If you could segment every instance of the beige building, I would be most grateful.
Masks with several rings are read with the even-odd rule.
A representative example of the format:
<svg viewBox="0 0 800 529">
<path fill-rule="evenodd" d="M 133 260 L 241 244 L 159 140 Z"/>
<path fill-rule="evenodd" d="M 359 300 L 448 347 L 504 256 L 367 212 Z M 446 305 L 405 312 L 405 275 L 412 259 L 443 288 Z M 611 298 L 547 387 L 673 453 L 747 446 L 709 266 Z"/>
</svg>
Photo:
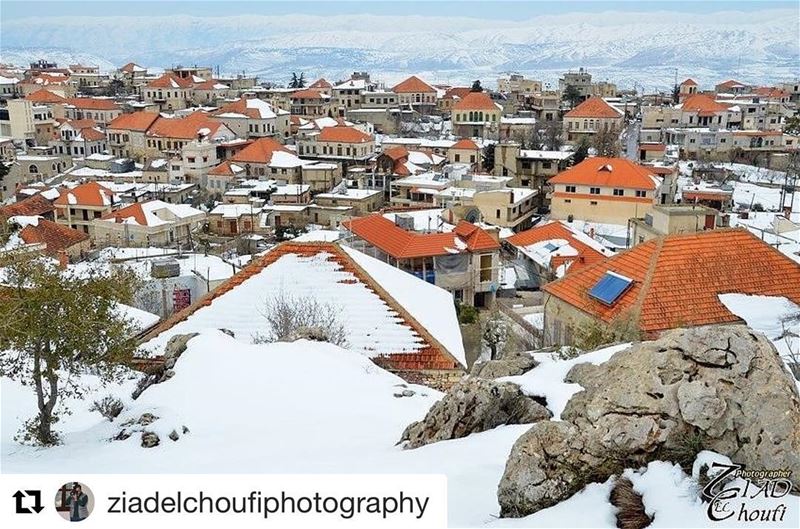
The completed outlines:
<svg viewBox="0 0 800 529">
<path fill-rule="evenodd" d="M 267 102 L 257 98 L 243 98 L 226 104 L 213 114 L 214 118 L 224 123 L 237 137 L 244 138 L 272 137 L 281 138 L 288 138 L 290 134 L 290 112 L 275 108 Z"/>
<path fill-rule="evenodd" d="M 623 113 L 610 105 L 600 97 L 592 96 L 565 114 L 563 118 L 563 126 L 565 139 L 570 142 L 578 142 L 584 137 L 591 137 L 599 132 L 618 134 L 622 131 L 624 120 Z"/>
<path fill-rule="evenodd" d="M 56 222 L 77 230 L 81 230 L 93 237 L 94 233 L 94 220 L 100 218 L 109 213 L 119 205 L 119 198 L 109 189 L 93 181 L 91 181 L 65 191 L 54 201 Z"/>
<path fill-rule="evenodd" d="M 332 96 L 320 90 L 314 89 L 305 89 L 293 92 L 290 96 L 291 112 L 292 115 L 315 117 L 331 116 L 334 114 Z"/>
<path fill-rule="evenodd" d="M 425 82 L 417 76 L 412 76 L 391 88 L 392 92 L 396 93 L 398 97 L 398 104 L 404 107 L 409 107 L 423 114 L 429 114 L 436 109 L 437 103 L 437 90 L 432 86 Z"/>
<path fill-rule="evenodd" d="M 142 90 L 142 94 L 145 102 L 158 104 L 162 111 L 169 111 L 187 108 L 190 104 L 192 97 L 192 82 L 190 78 L 182 78 L 166 72 L 164 75 L 148 83 Z"/>
<path fill-rule="evenodd" d="M 157 199 L 145 202 L 138 202 L 109 213 L 93 221 L 94 239 L 97 244 L 113 244 L 121 246 L 172 246 L 190 241 L 190 233 L 198 229 L 205 221 L 206 213 L 185 204 L 171 204 Z"/>
<path fill-rule="evenodd" d="M 317 134 L 310 134 L 307 139 L 298 141 L 298 155 L 305 158 L 313 158 L 329 160 L 337 160 L 363 163 L 374 154 L 375 146 L 373 136 L 364 132 L 357 127 L 341 126 L 325 127 Z"/>
<path fill-rule="evenodd" d="M 259 228 L 259 223 L 262 209 L 251 204 L 220 204 L 211 211 L 208 216 L 208 226 L 211 233 L 218 235 L 231 237 L 243 234 L 256 233 Z"/>
<path fill-rule="evenodd" d="M 495 190 L 476 192 L 472 198 L 472 203 L 480 210 L 483 221 L 493 225 L 511 229 L 515 231 L 523 230 L 530 227 L 532 218 L 536 210 L 536 203 L 534 199 L 537 191 L 527 188 L 505 188 Z"/>
<path fill-rule="evenodd" d="M 147 147 L 145 134 L 159 117 L 159 114 L 150 112 L 135 112 L 121 115 L 108 124 L 106 131 L 109 149 L 113 155 L 121 157 L 128 157 L 141 159 L 144 155 Z"/>
<path fill-rule="evenodd" d="M 667 235 L 679 233 L 693 233 L 723 227 L 726 223 L 726 219 L 715 209 L 699 204 L 671 204 L 667 205 L 654 205 L 649 213 L 640 218 L 631 220 L 633 244 L 639 244 L 663 235 Z"/>
<path fill-rule="evenodd" d="M 499 78 L 497 82 L 498 86 L 498 91 L 509 94 L 515 93 L 524 94 L 531 94 L 543 91 L 542 90 L 542 82 L 537 80 L 527 79 L 521 74 L 512 74 L 506 78 Z"/>
<path fill-rule="evenodd" d="M 578 220 L 619 225 L 627 225 L 630 218 L 642 218 L 651 211 L 654 204 L 668 201 L 668 197 L 660 195 L 662 179 L 655 176 L 649 168 L 621 158 L 592 157 L 551 178 L 548 182 L 552 187 L 551 200 L 551 218 L 562 220 Z"/>
<path fill-rule="evenodd" d="M 502 107 L 493 101 L 486 92 L 471 92 L 463 98 L 454 103 L 451 115 L 454 135 L 465 137 L 474 137 L 488 139 L 497 139 L 499 132 L 499 126 Z"/>
<path fill-rule="evenodd" d="M 379 190 L 345 189 L 339 192 L 325 193 L 321 193 L 314 196 L 314 201 L 317 205 L 324 206 L 335 206 L 339 207 L 344 206 L 352 208 L 352 215 L 357 216 L 363 216 L 379 210 L 383 205 L 384 201 L 383 192 Z"/>
</svg>

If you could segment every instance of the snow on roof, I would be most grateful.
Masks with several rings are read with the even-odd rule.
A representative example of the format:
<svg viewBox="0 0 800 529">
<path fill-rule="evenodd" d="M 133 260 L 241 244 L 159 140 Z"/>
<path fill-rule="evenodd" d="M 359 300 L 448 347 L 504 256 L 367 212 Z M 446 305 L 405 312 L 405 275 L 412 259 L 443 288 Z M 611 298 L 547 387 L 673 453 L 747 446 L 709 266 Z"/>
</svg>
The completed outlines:
<svg viewBox="0 0 800 529">
<path fill-rule="evenodd" d="M 387 264 L 352 250 L 332 245 L 325 247 L 314 244 L 285 243 L 268 252 L 257 265 L 254 260 L 238 282 L 222 285 L 209 303 L 204 303 L 173 325 L 169 321 L 164 330 L 143 345 L 147 349 L 156 350 L 164 346 L 171 335 L 221 328 L 231 330 L 238 341 L 249 343 L 265 332 L 266 324 L 264 314 L 270 300 L 282 295 L 293 298 L 312 297 L 318 302 L 334 307 L 347 329 L 348 348 L 370 358 L 386 355 L 399 356 L 418 353 L 432 346 L 389 302 L 397 303 L 460 362 L 466 366 L 459 326 L 450 294 L 443 290 Z M 348 266 L 345 256 L 349 256 L 374 281 L 387 291 L 394 301 L 382 298 L 358 271 Z"/>
<path fill-rule="evenodd" d="M 310 190 L 310 184 L 286 184 L 288 185 L 279 186 L 273 191 L 272 196 L 293 196 L 300 195 L 306 193 Z"/>
<path fill-rule="evenodd" d="M 291 241 L 296 242 L 334 242 L 338 240 L 342 237 L 342 233 L 334 230 L 325 230 L 321 229 L 319 230 L 313 230 L 302 234 Z"/>
<path fill-rule="evenodd" d="M 221 215 L 225 218 L 238 218 L 244 215 L 256 215 L 261 212 L 261 208 L 254 207 L 250 204 L 219 204 L 208 214 L 213 215 Z"/>
<path fill-rule="evenodd" d="M 169 224 L 179 220 L 188 219 L 194 217 L 201 219 L 205 217 L 205 212 L 185 204 L 173 204 L 158 200 L 152 200 L 145 202 L 137 202 L 101 217 L 101 221 L 154 227 Z"/>
<path fill-rule="evenodd" d="M 321 193 L 316 195 L 316 197 L 341 199 L 353 199 L 358 200 L 368 198 L 383 192 L 380 190 L 358 189 L 345 188 L 343 191 L 335 193 Z"/>
<path fill-rule="evenodd" d="M 546 160 L 565 160 L 573 156 L 575 152 L 567 151 L 555 151 L 533 150 L 520 150 L 519 158 L 527 159 Z"/>
</svg>

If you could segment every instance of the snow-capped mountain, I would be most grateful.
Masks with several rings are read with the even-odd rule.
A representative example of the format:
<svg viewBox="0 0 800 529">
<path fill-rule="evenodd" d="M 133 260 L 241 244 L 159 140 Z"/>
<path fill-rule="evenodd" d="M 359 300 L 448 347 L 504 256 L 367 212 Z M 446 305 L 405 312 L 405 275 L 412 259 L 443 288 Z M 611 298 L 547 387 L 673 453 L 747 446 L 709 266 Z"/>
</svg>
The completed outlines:
<svg viewBox="0 0 800 529">
<path fill-rule="evenodd" d="M 723 12 L 701 15 L 670 12 L 629 13 L 617 12 L 542 16 L 522 21 L 410 16 L 347 15 L 332 17 L 301 15 L 207 17 L 184 16 L 62 17 L 11 20 L 3 23 L 3 43 L 0 60 L 24 64 L 31 59 L 79 57 L 105 68 L 132 60 L 152 68 L 181 63 L 214 65 L 227 74 L 244 71 L 270 80 L 283 81 L 291 71 L 305 71 L 308 77 L 323 75 L 338 79 L 355 70 L 366 70 L 390 83 L 410 73 L 424 74 L 433 81 L 462 83 L 481 77 L 488 80 L 503 72 L 516 71 L 554 82 L 563 70 L 585 66 L 599 79 L 613 79 L 623 86 L 667 87 L 673 83 L 676 67 L 680 77 L 690 76 L 707 85 L 729 77 L 764 83 L 798 77 L 800 58 L 796 14 L 793 10 L 767 10 L 755 13 Z"/>
</svg>

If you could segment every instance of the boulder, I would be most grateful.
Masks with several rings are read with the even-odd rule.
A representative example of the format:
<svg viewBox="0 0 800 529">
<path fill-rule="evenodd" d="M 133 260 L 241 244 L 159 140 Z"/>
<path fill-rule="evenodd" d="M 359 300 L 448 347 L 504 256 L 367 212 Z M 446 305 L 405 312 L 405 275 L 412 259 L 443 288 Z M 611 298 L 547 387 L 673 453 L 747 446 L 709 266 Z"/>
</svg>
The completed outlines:
<svg viewBox="0 0 800 529">
<path fill-rule="evenodd" d="M 144 431 L 141 435 L 141 446 L 144 448 L 152 448 L 157 446 L 160 444 L 160 440 L 157 434 L 153 432 Z"/>
<path fill-rule="evenodd" d="M 507 517 L 525 516 L 564 500 L 580 490 L 589 482 L 602 481 L 628 467 L 638 467 L 659 459 L 690 465 L 699 450 L 711 450 L 751 469 L 789 469 L 794 487 L 800 486 L 800 401 L 796 385 L 774 347 L 766 338 L 741 325 L 726 325 L 671 330 L 655 341 L 640 343 L 616 354 L 603 364 L 589 368 L 575 366 L 565 378 L 582 386 L 584 390 L 574 395 L 562 414 L 563 422 L 539 422 L 515 442 L 498 489 L 501 515 Z"/>
<path fill-rule="evenodd" d="M 434 404 L 424 419 L 408 426 L 403 433 L 400 441 L 407 448 L 414 448 L 438 441 L 461 438 L 473 433 L 481 432 L 506 424 L 524 424 L 549 419 L 550 413 L 544 406 L 522 393 L 518 385 L 508 382 L 498 382 L 473 376 L 467 376 L 462 379 L 449 390 L 441 400 Z"/>
<path fill-rule="evenodd" d="M 473 375 L 488 379 L 494 379 L 503 377 L 520 375 L 536 367 L 537 363 L 530 354 L 520 353 L 518 354 L 504 355 L 502 358 L 498 359 L 475 363 L 472 368 L 471 373 Z"/>
<path fill-rule="evenodd" d="M 173 369 L 178 359 L 186 351 L 188 341 L 197 336 L 200 333 L 186 333 L 172 336 L 164 347 L 163 364 L 140 379 L 132 394 L 132 399 L 137 399 L 141 393 L 151 386 L 165 381 L 171 378 L 175 373 Z"/>
</svg>

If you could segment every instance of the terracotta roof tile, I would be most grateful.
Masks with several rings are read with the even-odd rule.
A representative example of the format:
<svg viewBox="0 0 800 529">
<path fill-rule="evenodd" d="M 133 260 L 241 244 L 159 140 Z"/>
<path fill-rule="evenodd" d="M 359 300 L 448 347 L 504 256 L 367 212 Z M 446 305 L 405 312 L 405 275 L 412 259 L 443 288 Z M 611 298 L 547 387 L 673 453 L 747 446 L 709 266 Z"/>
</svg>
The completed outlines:
<svg viewBox="0 0 800 529">
<path fill-rule="evenodd" d="M 40 216 L 52 213 L 55 209 L 51 201 L 50 201 L 40 194 L 37 194 L 8 206 L 0 207 L 0 218 L 6 218 L 19 215 L 26 216 Z"/>
<path fill-rule="evenodd" d="M 728 106 L 717 102 L 712 98 L 704 94 L 694 94 L 685 99 L 680 109 L 685 112 L 715 113 L 720 112 L 724 112 L 728 110 Z"/>
<path fill-rule="evenodd" d="M 49 255 L 54 255 L 73 246 L 89 239 L 89 235 L 81 231 L 70 228 L 45 219 L 39 219 L 37 225 L 29 224 L 20 231 L 19 235 L 25 243 L 30 244 L 43 243 L 46 245 L 45 252 Z"/>
<path fill-rule="evenodd" d="M 481 150 L 474 141 L 470 139 L 461 139 L 451 146 L 451 149 L 470 150 Z"/>
<path fill-rule="evenodd" d="M 97 206 L 110 206 L 114 195 L 112 191 L 94 181 L 90 181 L 79 185 L 74 188 L 62 190 L 61 195 L 55 199 L 54 204 L 58 206 L 70 206 L 74 205 Z"/>
<path fill-rule="evenodd" d="M 317 141 L 344 143 L 366 143 L 374 140 L 372 136 L 363 132 L 360 130 L 353 127 L 341 126 L 336 126 L 334 127 L 327 127 L 323 128 L 317 137 Z"/>
<path fill-rule="evenodd" d="M 142 111 L 138 112 L 122 114 L 107 124 L 107 129 L 128 130 L 140 132 L 147 131 L 159 117 L 158 113 Z"/>
<path fill-rule="evenodd" d="M 657 186 L 650 168 L 635 163 L 629 160 L 621 158 L 591 157 L 549 179 L 549 183 L 556 184 L 597 185 L 595 186 L 629 188 L 654 190 Z"/>
<path fill-rule="evenodd" d="M 391 90 L 396 93 L 436 93 L 436 89 L 431 86 L 418 77 L 416 76 L 412 76 L 394 86 Z"/>
<path fill-rule="evenodd" d="M 230 160 L 238 163 L 270 163 L 273 153 L 277 151 L 288 152 L 286 153 L 295 154 L 282 144 L 271 138 L 260 138 L 249 145 L 234 155 Z"/>
<path fill-rule="evenodd" d="M 308 88 L 313 89 L 328 89 L 332 88 L 332 84 L 325 79 L 324 78 L 320 78 L 309 86 Z"/>
<path fill-rule="evenodd" d="M 374 214 L 365 217 L 355 218 L 344 223 L 345 227 L 361 238 L 393 257 L 399 259 L 434 256 L 448 255 L 465 250 L 472 252 L 479 251 L 493 251 L 499 249 L 500 245 L 484 230 L 465 221 L 461 221 L 452 232 L 438 233 L 423 233 L 410 232 L 398 227 L 395 223 L 379 214 Z"/>
<path fill-rule="evenodd" d="M 189 140 L 198 138 L 201 129 L 208 129 L 208 136 L 212 135 L 223 125 L 221 122 L 211 119 L 209 115 L 202 112 L 198 111 L 181 118 L 169 118 L 159 117 L 146 132 L 146 136 L 183 139 Z"/>
<path fill-rule="evenodd" d="M 120 109 L 119 105 L 114 101 L 110 99 L 85 97 L 79 97 L 77 98 L 69 98 L 66 100 L 67 104 L 71 105 L 77 108 L 91 110 L 116 110 Z"/>
<path fill-rule="evenodd" d="M 187 89 L 192 87 L 192 81 L 189 79 L 184 79 L 169 73 L 166 73 L 147 84 L 147 88 L 179 89 Z"/>
<path fill-rule="evenodd" d="M 44 89 L 41 89 L 28 95 L 23 98 L 34 103 L 57 104 L 62 104 L 66 102 L 66 99 L 48 90 Z"/>
<path fill-rule="evenodd" d="M 234 289 L 287 254 L 308 257 L 322 253 L 329 254 L 329 259 L 335 261 L 343 271 L 348 272 L 383 300 L 391 311 L 396 313 L 399 319 L 420 337 L 422 347 L 414 353 L 400 353 L 383 355 L 373 358 L 374 362 L 384 368 L 395 371 L 450 370 L 460 370 L 459 362 L 401 305 L 389 295 L 387 291 L 349 256 L 339 245 L 331 243 L 301 243 L 287 242 L 279 245 L 260 257 L 255 258 L 241 271 L 192 305 L 163 322 L 149 332 L 144 339 L 149 340 L 187 319 L 198 309 L 212 305 L 214 300 Z"/>
<path fill-rule="evenodd" d="M 615 109 L 599 96 L 593 96 L 584 101 L 563 116 L 567 118 L 622 118 L 622 113 Z"/>
<path fill-rule="evenodd" d="M 293 93 L 290 96 L 291 99 L 329 99 L 330 97 L 319 89 L 310 89 L 303 89 Z"/>
<path fill-rule="evenodd" d="M 608 322 L 626 312 L 634 315 L 641 331 L 654 332 L 682 326 L 695 326 L 740 321 L 718 299 L 718 294 L 729 293 L 786 297 L 796 303 L 800 303 L 800 265 L 743 229 L 722 229 L 697 233 L 672 235 L 650 241 L 544 286 L 544 290 L 585 312 Z M 633 285 L 614 305 L 608 306 L 590 297 L 587 293 L 607 271 L 611 271 L 633 279 Z"/>
<path fill-rule="evenodd" d="M 453 105 L 454 110 L 486 110 L 495 111 L 499 110 L 497 105 L 486 92 L 473 92 L 471 91 Z"/>
</svg>

